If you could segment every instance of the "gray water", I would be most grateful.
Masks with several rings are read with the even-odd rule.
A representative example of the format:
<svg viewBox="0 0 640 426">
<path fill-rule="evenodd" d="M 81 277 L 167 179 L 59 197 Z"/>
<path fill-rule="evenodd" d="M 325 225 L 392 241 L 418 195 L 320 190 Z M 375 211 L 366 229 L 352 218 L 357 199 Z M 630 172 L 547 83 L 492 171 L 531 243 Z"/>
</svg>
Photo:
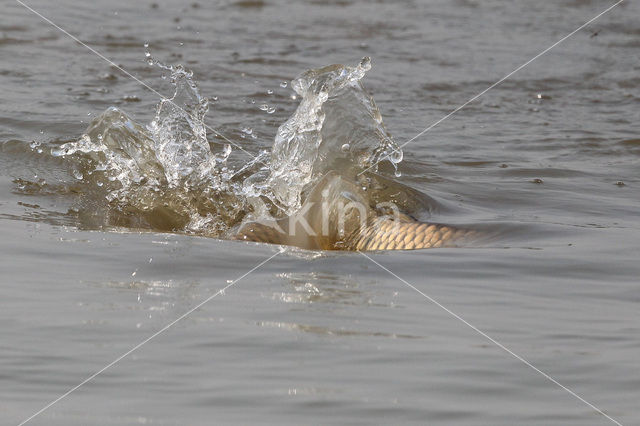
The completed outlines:
<svg viewBox="0 0 640 426">
<path fill-rule="evenodd" d="M 87 227 L 74 209 L 73 184 L 65 191 L 47 191 L 45 185 L 74 181 L 63 162 L 46 154 L 52 147 L 79 137 L 93 118 L 114 104 L 143 123 L 153 118 L 158 97 L 19 4 L 4 2 L 0 25 L 0 424 L 18 424 L 224 287 L 233 284 L 191 314 L 31 420 L 28 424 L 64 425 L 333 424 L 608 424 L 612 422 L 453 316 L 453 312 L 623 424 L 640 424 L 639 214 L 640 201 L 640 6 L 628 0 L 404 148 L 400 181 L 430 195 L 446 207 L 433 220 L 503 229 L 501 237 L 481 247 L 373 253 L 369 256 L 428 296 L 424 296 L 358 253 L 322 253 L 289 248 L 238 282 L 231 282 L 281 250 L 275 246 L 115 227 Z M 172 85 L 144 60 L 145 41 L 157 59 L 190 67 L 203 95 L 214 97 L 207 123 L 254 155 L 271 146 L 277 128 L 298 106 L 288 82 L 303 70 L 333 63 L 352 64 L 369 55 L 374 65 L 363 81 L 397 142 L 403 143 L 613 3 L 603 1 L 501 2 L 229 1 L 215 3 L 133 2 L 114 0 L 107 3 L 32 1 L 29 5 L 168 97 Z M 262 103 L 276 108 L 272 114 L 258 108 Z M 251 127 L 254 138 L 241 131 Z"/>
</svg>

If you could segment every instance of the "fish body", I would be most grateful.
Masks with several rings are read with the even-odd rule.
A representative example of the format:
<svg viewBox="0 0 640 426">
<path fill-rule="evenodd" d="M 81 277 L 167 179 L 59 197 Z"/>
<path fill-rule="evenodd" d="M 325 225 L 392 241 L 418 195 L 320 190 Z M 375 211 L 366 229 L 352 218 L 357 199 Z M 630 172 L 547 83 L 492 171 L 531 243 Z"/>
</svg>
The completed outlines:
<svg viewBox="0 0 640 426">
<path fill-rule="evenodd" d="M 352 180 L 333 171 L 326 174 L 309 193 L 299 211 L 293 215 L 283 218 L 248 222 L 239 227 L 233 238 L 239 240 L 298 246 L 306 249 L 363 251 L 376 250 L 405 250 L 444 247 L 455 247 L 477 235 L 476 231 L 438 223 L 420 222 L 401 209 L 407 205 L 408 195 L 414 195 L 415 190 L 382 177 L 376 177 L 378 190 L 365 190 Z M 385 194 L 393 194 L 394 197 L 380 198 Z"/>
</svg>

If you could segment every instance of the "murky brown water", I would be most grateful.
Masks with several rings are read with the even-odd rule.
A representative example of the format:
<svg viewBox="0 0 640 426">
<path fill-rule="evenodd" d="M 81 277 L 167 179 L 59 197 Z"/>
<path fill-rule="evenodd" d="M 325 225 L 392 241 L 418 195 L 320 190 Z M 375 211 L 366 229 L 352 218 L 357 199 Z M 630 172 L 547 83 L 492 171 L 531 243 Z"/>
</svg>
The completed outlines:
<svg viewBox="0 0 640 426">
<path fill-rule="evenodd" d="M 399 181 L 432 197 L 440 207 L 428 219 L 500 230 L 500 237 L 482 247 L 374 254 L 372 258 L 624 424 L 638 423 L 640 326 L 638 312 L 640 173 L 640 32 L 638 3 L 626 2 L 404 148 Z M 230 423 L 345 424 L 607 424 L 611 422 L 359 254 L 320 254 L 296 249 L 277 256 L 176 325 L 46 411 L 28 424 L 226 424 Z M 48 154 L 52 148 L 79 137 L 95 117 L 114 105 L 142 124 L 153 120 L 158 97 L 17 3 L 6 2 L 0 22 L 0 284 L 0 411 L 3 423 L 17 424 L 277 251 L 277 247 L 137 229 L 129 222 L 109 221 L 109 210 L 79 210 L 78 199 L 88 192 L 65 160 Z M 400 145 L 610 5 L 606 1 L 508 2 L 248 2 L 116 2 L 100 5 L 72 1 L 27 3 L 166 96 L 174 92 L 171 83 L 145 61 L 145 41 L 156 59 L 192 69 L 201 94 L 213 99 L 205 122 L 254 155 L 272 145 L 278 127 L 292 115 L 299 103 L 287 82 L 304 70 L 334 63 L 354 64 L 369 55 L 374 65 L 363 80 L 396 143 Z M 251 158 L 235 150 L 229 166 L 238 168 Z M 382 165 L 382 172 L 393 176 L 393 167 Z M 209 132 L 214 146 L 224 142 Z"/>
</svg>

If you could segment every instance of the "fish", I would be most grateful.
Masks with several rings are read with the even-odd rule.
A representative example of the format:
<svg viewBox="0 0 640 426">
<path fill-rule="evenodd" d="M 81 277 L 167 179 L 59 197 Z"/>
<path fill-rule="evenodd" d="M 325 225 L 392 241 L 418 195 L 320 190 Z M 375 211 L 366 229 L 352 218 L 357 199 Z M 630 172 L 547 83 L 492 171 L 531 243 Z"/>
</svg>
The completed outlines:
<svg viewBox="0 0 640 426">
<path fill-rule="evenodd" d="M 425 222 L 416 219 L 406 211 L 412 206 L 413 210 L 420 204 L 432 207 L 434 201 L 429 197 L 398 182 L 373 173 L 367 174 L 368 188 L 359 185 L 355 178 L 349 178 L 334 170 L 324 175 L 309 192 L 300 210 L 294 214 L 283 218 L 248 222 L 238 228 L 232 239 L 239 240 L 293 246 L 316 250 L 369 251 L 382 250 L 408 250 L 447 247 L 457 247 L 468 243 L 481 235 L 479 231 L 446 224 Z"/>
</svg>

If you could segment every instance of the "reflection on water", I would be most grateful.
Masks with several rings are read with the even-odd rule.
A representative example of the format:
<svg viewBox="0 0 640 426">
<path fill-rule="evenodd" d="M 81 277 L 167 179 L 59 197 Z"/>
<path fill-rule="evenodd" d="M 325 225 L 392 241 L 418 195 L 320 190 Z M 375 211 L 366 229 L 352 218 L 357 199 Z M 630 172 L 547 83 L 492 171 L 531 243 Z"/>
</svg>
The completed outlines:
<svg viewBox="0 0 640 426">
<path fill-rule="evenodd" d="M 313 312 L 319 310 L 323 312 L 338 312 L 349 306 L 367 309 L 374 308 L 388 309 L 403 308 L 398 302 L 399 291 L 389 293 L 380 291 L 374 280 L 368 281 L 351 274 L 339 274 L 317 271 L 309 272 L 293 272 L 279 273 L 275 276 L 284 281 L 284 291 L 276 292 L 271 295 L 271 300 L 294 305 L 290 308 L 294 311 Z M 351 336 L 420 339 L 425 336 L 389 332 L 352 329 L 357 323 L 350 326 L 332 327 L 308 324 L 303 321 L 299 323 L 290 323 L 279 321 L 263 321 L 256 322 L 258 326 L 330 336 L 347 337 Z"/>
<path fill-rule="evenodd" d="M 277 322 L 260 322 L 256 324 L 261 327 L 271 327 L 279 329 L 283 329 L 289 331 L 298 331 L 308 333 L 344 337 L 356 336 L 367 337 L 380 337 L 396 339 L 421 339 L 425 336 L 416 336 L 412 335 L 377 332 L 372 332 L 344 329 L 332 329 L 320 326 L 316 326 L 300 324 Z"/>
<path fill-rule="evenodd" d="M 372 296 L 367 294 L 367 289 L 366 284 L 361 281 L 356 277 L 349 275 L 342 275 L 314 272 L 305 273 L 293 273 L 295 272 L 277 274 L 277 277 L 285 280 L 294 291 L 274 294 L 273 298 L 286 303 L 323 303 L 365 305 L 373 303 Z"/>
</svg>

